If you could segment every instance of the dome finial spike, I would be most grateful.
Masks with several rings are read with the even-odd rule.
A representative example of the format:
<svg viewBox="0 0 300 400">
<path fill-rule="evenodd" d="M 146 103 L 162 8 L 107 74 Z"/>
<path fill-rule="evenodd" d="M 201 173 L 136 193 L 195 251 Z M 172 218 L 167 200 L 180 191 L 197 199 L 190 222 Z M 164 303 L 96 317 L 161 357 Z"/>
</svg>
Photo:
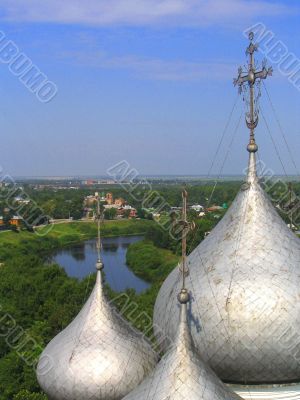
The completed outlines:
<svg viewBox="0 0 300 400">
<path fill-rule="evenodd" d="M 190 298 L 189 294 L 186 288 L 185 282 L 186 274 L 187 276 L 186 255 L 187 240 L 186 238 L 189 231 L 191 227 L 187 220 L 187 199 L 188 195 L 186 189 L 183 189 L 182 194 L 182 218 L 180 222 L 182 229 L 181 234 L 182 234 L 181 238 L 182 246 L 182 258 L 181 262 L 182 264 L 181 268 L 182 278 L 182 285 L 180 293 L 178 295 L 178 300 L 180 304 L 186 304 L 189 302 Z"/>
<path fill-rule="evenodd" d="M 100 201 L 100 197 L 98 192 L 95 193 L 95 194 L 97 201 L 97 214 L 96 218 L 97 222 L 97 246 L 96 244 L 97 250 L 97 257 L 96 268 L 99 272 L 100 271 L 104 268 L 104 264 L 101 257 L 101 212 Z"/>
</svg>

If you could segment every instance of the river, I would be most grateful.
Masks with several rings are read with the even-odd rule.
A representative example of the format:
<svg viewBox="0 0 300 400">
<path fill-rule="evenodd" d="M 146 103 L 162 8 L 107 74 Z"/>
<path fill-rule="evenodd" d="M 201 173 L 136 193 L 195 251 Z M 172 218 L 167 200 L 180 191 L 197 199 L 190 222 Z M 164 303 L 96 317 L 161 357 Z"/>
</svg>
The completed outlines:
<svg viewBox="0 0 300 400">
<path fill-rule="evenodd" d="M 134 288 L 138 294 L 147 289 L 151 284 L 138 277 L 130 270 L 126 264 L 126 253 L 129 245 L 143 239 L 143 236 L 122 236 L 111 238 L 102 238 L 102 255 L 104 263 L 105 278 L 110 287 L 114 290 L 120 292 L 130 288 Z M 56 263 L 63 267 L 69 276 L 75 277 L 81 279 L 95 272 L 95 265 L 97 257 L 96 240 L 87 240 L 87 241 L 58 250 L 51 256 L 51 261 Z"/>
</svg>

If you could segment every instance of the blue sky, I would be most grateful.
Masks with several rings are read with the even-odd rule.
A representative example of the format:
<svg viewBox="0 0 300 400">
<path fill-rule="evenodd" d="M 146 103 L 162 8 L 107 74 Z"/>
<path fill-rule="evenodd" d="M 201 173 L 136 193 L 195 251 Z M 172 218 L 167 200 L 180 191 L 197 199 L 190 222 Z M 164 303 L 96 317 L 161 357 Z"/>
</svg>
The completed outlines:
<svg viewBox="0 0 300 400">
<path fill-rule="evenodd" d="M 231 82 L 237 73 L 238 66 L 245 63 L 245 50 L 247 43 L 242 31 L 259 21 L 287 46 L 289 52 L 300 58 L 299 35 L 300 4 L 296 1 L 224 0 L 92 0 L 85 2 L 78 0 L 26 0 L 0 0 L 1 29 L 8 40 L 12 40 L 58 88 L 58 94 L 49 103 L 41 103 L 10 71 L 7 64 L 1 63 L 0 94 L 1 98 L 0 121 L 2 134 L 0 164 L 6 173 L 13 175 L 101 175 L 114 164 L 124 159 L 142 174 L 206 174 L 210 165 L 237 93 Z M 300 145 L 300 92 L 274 66 L 274 74 L 266 83 L 297 164 Z M 243 122 L 238 130 L 223 170 L 224 174 L 240 174 L 246 165 L 248 132 Z M 266 165 L 277 173 L 284 173 L 263 121 L 256 132 L 261 156 Z M 264 94 L 261 104 L 288 173 L 296 173 Z M 243 106 L 239 101 L 213 171 L 218 174 Z M 257 58 L 262 59 L 263 55 L 258 53 Z"/>
</svg>

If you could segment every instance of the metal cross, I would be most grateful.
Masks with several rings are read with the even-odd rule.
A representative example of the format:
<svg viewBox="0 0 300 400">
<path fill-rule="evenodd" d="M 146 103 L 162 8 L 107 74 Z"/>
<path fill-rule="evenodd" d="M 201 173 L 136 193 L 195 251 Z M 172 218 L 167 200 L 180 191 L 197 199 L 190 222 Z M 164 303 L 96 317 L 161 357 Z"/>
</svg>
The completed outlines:
<svg viewBox="0 0 300 400">
<path fill-rule="evenodd" d="M 186 264 L 186 259 L 187 239 L 187 235 L 191 230 L 195 229 L 195 225 L 194 221 L 190 222 L 187 219 L 187 199 L 188 195 L 186 190 L 184 189 L 182 193 L 182 214 L 181 219 L 174 220 L 173 224 L 174 227 L 179 228 L 177 232 L 178 233 L 180 232 L 181 237 L 182 249 L 182 261 L 179 269 L 182 274 L 182 288 L 185 289 L 185 277 L 188 276 L 189 272 L 188 268 Z"/>
<path fill-rule="evenodd" d="M 254 130 L 257 126 L 258 122 L 258 116 L 255 110 L 254 90 L 254 86 L 257 80 L 265 79 L 273 74 L 273 67 L 266 67 L 266 60 L 264 60 L 262 64 L 262 68 L 260 71 L 256 71 L 254 56 L 254 54 L 258 49 L 258 45 L 253 43 L 254 33 L 250 31 L 249 36 L 250 44 L 246 50 L 246 54 L 249 55 L 249 59 L 248 68 L 247 72 L 243 72 L 242 66 L 238 70 L 238 77 L 234 81 L 234 86 L 238 85 L 239 89 L 239 93 L 242 93 L 242 89 L 245 84 L 248 84 L 250 91 L 250 111 L 248 116 L 246 116 L 246 122 L 247 126 L 250 130 L 250 141 L 247 148 L 249 152 L 256 152 L 258 149 L 257 145 L 255 141 Z"/>
<path fill-rule="evenodd" d="M 102 261 L 101 252 L 101 212 L 100 201 L 100 197 L 98 193 L 96 193 L 95 196 L 96 196 L 97 204 L 97 218 L 96 216 L 97 222 L 97 242 L 96 246 L 97 250 L 97 256 L 98 254 L 97 260 L 96 267 L 98 270 L 102 270 L 104 267 L 104 265 Z"/>
</svg>

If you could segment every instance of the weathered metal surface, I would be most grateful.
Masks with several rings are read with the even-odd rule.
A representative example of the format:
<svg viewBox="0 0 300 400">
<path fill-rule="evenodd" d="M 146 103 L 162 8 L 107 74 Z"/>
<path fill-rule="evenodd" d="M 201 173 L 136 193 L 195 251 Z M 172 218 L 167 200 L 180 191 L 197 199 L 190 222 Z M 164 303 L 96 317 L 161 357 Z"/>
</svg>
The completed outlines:
<svg viewBox="0 0 300 400">
<path fill-rule="evenodd" d="M 122 398 L 134 388 L 149 374 L 156 364 L 157 359 L 149 343 L 147 342 L 113 310 L 107 302 L 102 292 L 101 273 L 98 269 L 96 284 L 92 293 L 81 311 L 68 327 L 55 337 L 47 346 L 41 356 L 37 370 L 37 375 L 39 383 L 51 400 L 118 400 Z"/>
<path fill-rule="evenodd" d="M 263 386 L 264 385 L 256 386 L 244 386 L 230 385 L 230 388 L 241 397 L 245 400 L 300 400 L 300 384 L 291 384 L 287 385 L 283 385 Z"/>
<path fill-rule="evenodd" d="M 177 333 L 173 345 L 159 363 L 156 368 L 146 380 L 131 393 L 124 398 L 124 400 L 240 400 L 239 396 L 232 392 L 229 388 L 225 386 L 215 374 L 201 359 L 197 354 L 194 347 L 187 322 L 187 305 L 184 298 L 179 296 L 179 300 L 182 301 L 182 305 L 176 304 L 181 308 L 180 323 L 177 319 Z"/>
<path fill-rule="evenodd" d="M 248 179 L 224 217 L 213 230 L 188 258 L 187 263 L 190 273 L 186 278 L 187 287 L 191 288 L 193 294 L 190 310 L 191 333 L 196 347 L 204 359 L 223 380 L 234 382 L 259 383 L 300 381 L 300 276 L 300 240 L 285 224 L 258 183 L 255 170 L 255 152 L 250 152 Z M 154 316 L 154 326 L 157 337 L 164 335 L 175 339 L 180 311 L 175 297 L 180 288 L 180 274 L 177 269 L 171 273 L 162 286 L 156 302 Z"/>
</svg>

